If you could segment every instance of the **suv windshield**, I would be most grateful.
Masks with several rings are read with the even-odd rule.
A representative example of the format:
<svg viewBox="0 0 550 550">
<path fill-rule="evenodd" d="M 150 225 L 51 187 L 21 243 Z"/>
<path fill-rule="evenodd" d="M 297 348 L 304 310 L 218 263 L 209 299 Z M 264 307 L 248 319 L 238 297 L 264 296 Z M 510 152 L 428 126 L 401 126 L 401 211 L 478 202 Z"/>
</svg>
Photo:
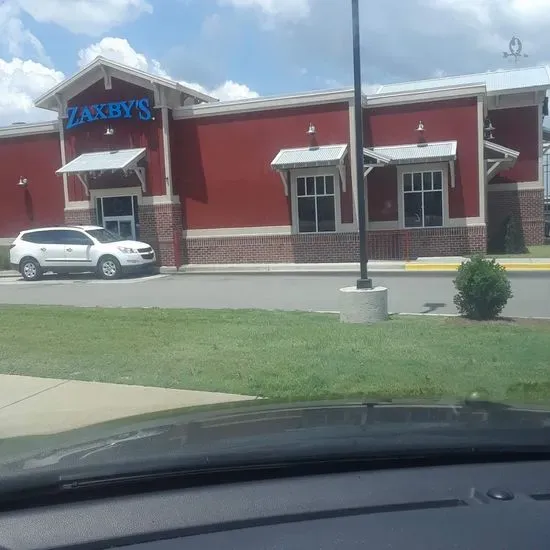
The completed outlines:
<svg viewBox="0 0 550 550">
<path fill-rule="evenodd" d="M 97 240 L 101 243 L 118 242 L 124 240 L 121 236 L 114 233 L 106 229 L 94 229 L 86 231 L 88 234 Z"/>
</svg>

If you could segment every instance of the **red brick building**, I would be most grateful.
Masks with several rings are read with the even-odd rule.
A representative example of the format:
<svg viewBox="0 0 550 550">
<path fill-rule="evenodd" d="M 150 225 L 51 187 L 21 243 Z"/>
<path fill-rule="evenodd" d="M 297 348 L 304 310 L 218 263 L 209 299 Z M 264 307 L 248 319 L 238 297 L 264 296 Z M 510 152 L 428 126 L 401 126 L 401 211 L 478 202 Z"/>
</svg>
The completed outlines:
<svg viewBox="0 0 550 550">
<path fill-rule="evenodd" d="M 301 262 L 353 261 L 358 260 L 357 185 L 350 169 L 354 160 L 353 97 L 352 89 L 223 102 L 167 80 L 100 58 L 35 101 L 36 106 L 57 113 L 55 123 L 17 124 L 0 129 L 0 238 L 7 241 L 28 227 L 57 224 L 98 223 L 122 234 L 152 243 L 165 266 L 192 263 Z M 376 93 L 364 98 L 364 157 L 370 258 L 399 259 L 435 255 L 464 255 L 486 250 L 488 242 L 500 234 L 505 217 L 515 216 L 529 245 L 544 242 L 542 122 L 550 80 L 546 66 L 384 86 Z"/>
</svg>

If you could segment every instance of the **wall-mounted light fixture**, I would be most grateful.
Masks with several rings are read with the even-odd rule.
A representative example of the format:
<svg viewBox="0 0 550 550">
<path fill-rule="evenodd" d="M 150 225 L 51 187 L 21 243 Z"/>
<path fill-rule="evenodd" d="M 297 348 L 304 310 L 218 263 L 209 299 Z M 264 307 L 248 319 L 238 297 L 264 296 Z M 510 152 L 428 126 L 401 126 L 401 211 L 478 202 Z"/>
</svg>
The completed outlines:
<svg viewBox="0 0 550 550">
<path fill-rule="evenodd" d="M 104 135 L 106 136 L 110 136 L 114 135 L 115 132 L 113 128 L 109 125 L 108 127 L 107 125 Z"/>
<path fill-rule="evenodd" d="M 493 130 L 494 132 L 495 128 L 493 125 L 491 120 L 487 117 L 484 122 L 484 139 L 488 140 L 492 140 L 494 139 Z"/>
<path fill-rule="evenodd" d="M 17 185 L 22 188 L 26 188 L 28 186 L 28 182 L 27 178 L 24 178 L 21 176 Z"/>
<path fill-rule="evenodd" d="M 426 141 L 424 131 L 425 133 L 425 127 L 423 122 L 419 121 L 418 125 L 415 131 L 417 132 L 418 136 L 418 147 L 422 147 L 427 146 L 427 142 Z"/>
<path fill-rule="evenodd" d="M 311 123 L 310 122 L 309 127 L 307 133 L 310 136 L 314 136 L 316 133 L 316 127 Z"/>
</svg>

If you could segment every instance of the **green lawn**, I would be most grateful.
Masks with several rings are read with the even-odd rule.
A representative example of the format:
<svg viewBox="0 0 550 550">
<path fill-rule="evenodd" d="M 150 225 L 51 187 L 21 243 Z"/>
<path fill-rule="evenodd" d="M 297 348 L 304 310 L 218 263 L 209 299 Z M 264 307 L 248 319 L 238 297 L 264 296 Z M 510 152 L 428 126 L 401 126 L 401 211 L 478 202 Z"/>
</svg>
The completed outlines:
<svg viewBox="0 0 550 550">
<path fill-rule="evenodd" d="M 528 247 L 528 252 L 524 254 L 492 254 L 488 255 L 489 257 L 502 258 L 510 257 L 511 258 L 523 258 L 521 257 L 530 258 L 550 258 L 550 244 L 545 245 L 532 246 Z"/>
<path fill-rule="evenodd" d="M 0 314 L 0 373 L 230 392 L 278 398 L 308 398 L 361 395 L 382 396 L 464 396 L 474 390 L 484 390 L 494 399 L 544 399 L 550 396 L 550 322 L 513 322 L 475 323 L 456 318 L 435 318 L 399 317 L 375 326 L 342 325 L 336 316 L 320 314 L 249 311 L 87 309 L 47 307 L 1 307 Z"/>
</svg>

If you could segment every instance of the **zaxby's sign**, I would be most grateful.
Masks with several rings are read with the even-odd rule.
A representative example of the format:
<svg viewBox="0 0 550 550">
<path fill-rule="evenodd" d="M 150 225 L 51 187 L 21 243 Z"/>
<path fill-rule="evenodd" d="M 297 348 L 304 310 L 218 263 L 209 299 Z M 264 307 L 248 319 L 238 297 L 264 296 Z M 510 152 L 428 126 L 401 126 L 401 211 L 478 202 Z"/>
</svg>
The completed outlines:
<svg viewBox="0 0 550 550">
<path fill-rule="evenodd" d="M 141 120 L 146 121 L 152 119 L 152 114 L 150 106 L 150 102 L 148 98 L 143 98 L 124 101 L 105 103 L 101 103 L 85 106 L 71 107 L 67 109 L 68 118 L 66 126 L 67 129 L 73 128 L 88 123 L 100 120 L 119 119 L 123 118 L 128 119 L 137 117 Z"/>
</svg>

